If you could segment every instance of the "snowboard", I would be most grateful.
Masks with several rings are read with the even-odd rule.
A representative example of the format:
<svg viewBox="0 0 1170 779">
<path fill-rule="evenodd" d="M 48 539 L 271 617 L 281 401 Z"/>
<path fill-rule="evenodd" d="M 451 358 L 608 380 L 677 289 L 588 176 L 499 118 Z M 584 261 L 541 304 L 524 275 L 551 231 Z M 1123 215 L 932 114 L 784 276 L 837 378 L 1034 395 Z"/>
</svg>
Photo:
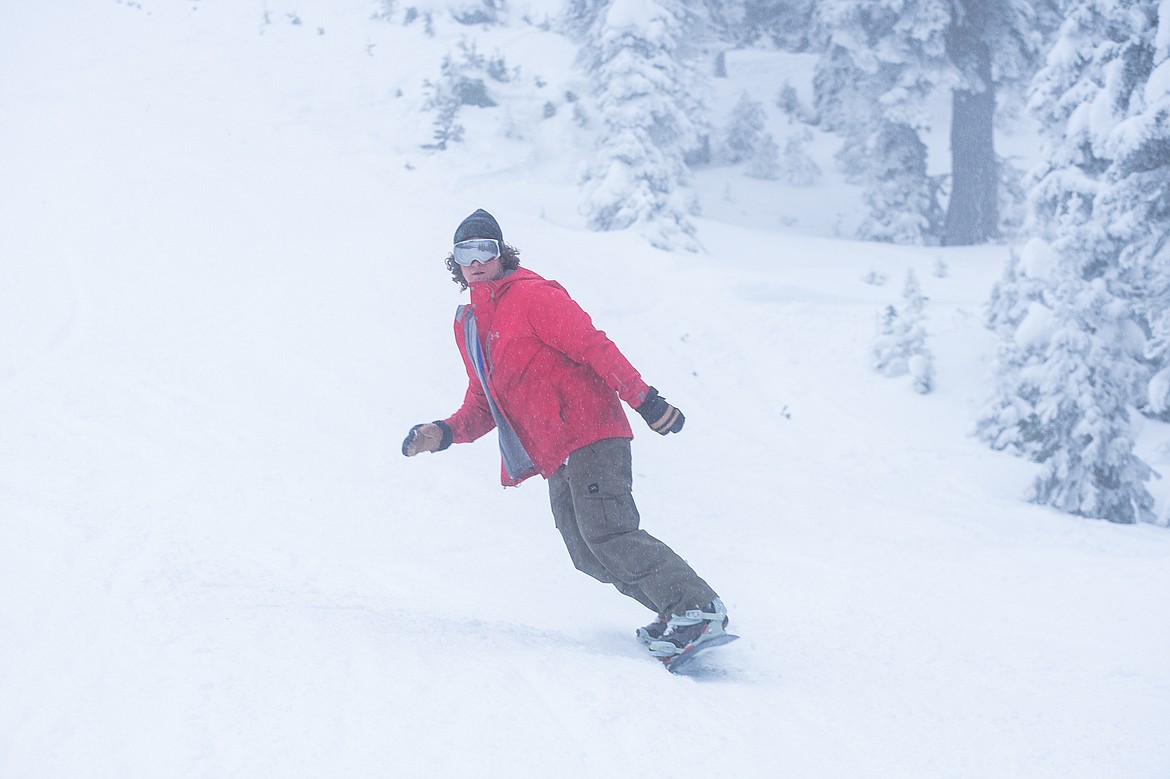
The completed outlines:
<svg viewBox="0 0 1170 779">
<path fill-rule="evenodd" d="M 725 633 L 716 637 L 689 647 L 680 654 L 660 659 L 669 672 L 677 674 L 685 668 L 700 654 L 712 648 L 727 644 L 738 639 L 738 635 Z"/>
</svg>

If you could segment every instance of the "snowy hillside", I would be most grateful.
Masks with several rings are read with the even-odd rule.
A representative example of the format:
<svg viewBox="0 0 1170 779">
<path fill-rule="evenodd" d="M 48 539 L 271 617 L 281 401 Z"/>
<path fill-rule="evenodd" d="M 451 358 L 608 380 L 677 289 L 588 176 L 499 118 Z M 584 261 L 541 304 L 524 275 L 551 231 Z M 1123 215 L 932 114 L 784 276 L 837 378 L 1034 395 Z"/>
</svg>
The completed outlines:
<svg viewBox="0 0 1170 779">
<path fill-rule="evenodd" d="M 9 3 L 0 9 L 0 777 L 643 777 L 660 773 L 749 777 L 1164 777 L 1170 774 L 1169 535 L 1164 528 L 1083 520 L 1023 502 L 1035 465 L 992 451 L 971 436 L 995 339 L 982 327 L 983 308 L 1009 248 L 915 249 L 842 240 L 836 229 L 856 217 L 857 193 L 833 176 L 831 140 L 812 141 L 825 180 L 799 189 L 715 169 L 696 175 L 701 253 L 662 253 L 633 232 L 585 231 L 569 143 L 580 142 L 565 95 L 577 79 L 568 42 L 538 24 L 491 28 L 371 20 L 366 0 L 278 6 L 270 1 Z M 409 426 L 452 413 L 467 381 L 450 333 L 454 307 L 465 300 L 442 265 L 455 225 L 478 206 L 493 212 L 528 267 L 562 282 L 654 386 L 688 415 L 682 435 L 658 438 L 633 413 L 635 490 L 645 527 L 674 546 L 723 596 L 741 641 L 713 653 L 693 677 L 670 676 L 632 638 L 646 610 L 573 570 L 550 516 L 544 482 L 500 489 L 495 438 L 408 460 L 398 450 Z M 427 153 L 432 124 L 421 85 L 465 34 L 522 72 L 493 109 L 463 112 L 468 142 Z M 868 367 L 878 314 L 900 296 L 909 269 L 923 286 L 936 386 L 927 396 Z M 1140 453 L 1158 471 L 1170 473 L 1167 427 L 1148 423 Z M 732 105 L 761 70 L 732 63 L 722 105 Z M 1150 485 L 1163 515 L 1170 497 L 1165 480 Z M 512 12 L 540 22 L 539 3 Z"/>
</svg>

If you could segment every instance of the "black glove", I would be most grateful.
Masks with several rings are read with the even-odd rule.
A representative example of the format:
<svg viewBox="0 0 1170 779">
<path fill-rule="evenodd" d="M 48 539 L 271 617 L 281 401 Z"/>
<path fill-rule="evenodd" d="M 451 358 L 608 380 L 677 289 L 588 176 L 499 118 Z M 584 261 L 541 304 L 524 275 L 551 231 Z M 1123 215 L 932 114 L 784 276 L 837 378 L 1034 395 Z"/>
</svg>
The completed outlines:
<svg viewBox="0 0 1170 779">
<path fill-rule="evenodd" d="M 449 426 L 442 421 L 430 423 L 418 424 L 411 428 L 402 444 L 402 454 L 406 456 L 413 456 L 421 452 L 434 452 L 441 451 L 449 447 L 452 442 L 452 432 Z"/>
<path fill-rule="evenodd" d="M 670 433 L 678 433 L 684 427 L 685 417 L 680 410 L 671 405 L 660 396 L 655 388 L 650 387 L 647 397 L 636 409 L 653 431 L 663 435 Z"/>
</svg>

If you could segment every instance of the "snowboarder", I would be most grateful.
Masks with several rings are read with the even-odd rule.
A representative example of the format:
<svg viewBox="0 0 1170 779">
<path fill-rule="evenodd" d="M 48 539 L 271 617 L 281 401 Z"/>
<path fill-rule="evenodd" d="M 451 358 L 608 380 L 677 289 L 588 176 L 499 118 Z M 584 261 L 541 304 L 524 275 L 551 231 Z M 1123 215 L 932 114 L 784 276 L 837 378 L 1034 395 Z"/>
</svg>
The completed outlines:
<svg viewBox="0 0 1170 779">
<path fill-rule="evenodd" d="M 455 232 L 453 249 L 445 262 L 455 282 L 470 291 L 471 303 L 457 307 L 453 332 L 469 378 L 463 404 L 450 418 L 412 426 L 401 447 L 405 456 L 442 451 L 454 443 L 472 442 L 495 428 L 498 434 L 503 485 L 513 486 L 538 473 L 547 480 L 555 522 L 576 568 L 654 610 L 658 618 L 636 632 L 639 639 L 667 665 L 704 643 L 726 642 L 727 611 L 715 592 L 672 548 L 640 528 L 640 518 L 632 496 L 631 429 L 618 399 L 632 406 L 653 430 L 662 435 L 681 432 L 686 417 L 643 380 L 621 352 L 559 284 L 519 266 L 519 251 L 505 243 L 496 218 L 481 208 L 463 220 Z"/>
</svg>

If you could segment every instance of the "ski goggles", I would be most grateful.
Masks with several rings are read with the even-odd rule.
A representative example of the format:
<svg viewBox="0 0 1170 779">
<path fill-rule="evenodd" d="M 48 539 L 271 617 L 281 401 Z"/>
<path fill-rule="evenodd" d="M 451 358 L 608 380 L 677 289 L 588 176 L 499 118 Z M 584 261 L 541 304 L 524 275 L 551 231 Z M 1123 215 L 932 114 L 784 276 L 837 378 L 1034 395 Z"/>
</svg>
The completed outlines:
<svg viewBox="0 0 1170 779">
<path fill-rule="evenodd" d="M 498 241 L 494 239 L 472 239 L 455 243 L 453 249 L 453 258 L 456 263 L 465 267 L 471 266 L 475 262 L 486 263 L 500 256 L 500 247 Z"/>
</svg>

